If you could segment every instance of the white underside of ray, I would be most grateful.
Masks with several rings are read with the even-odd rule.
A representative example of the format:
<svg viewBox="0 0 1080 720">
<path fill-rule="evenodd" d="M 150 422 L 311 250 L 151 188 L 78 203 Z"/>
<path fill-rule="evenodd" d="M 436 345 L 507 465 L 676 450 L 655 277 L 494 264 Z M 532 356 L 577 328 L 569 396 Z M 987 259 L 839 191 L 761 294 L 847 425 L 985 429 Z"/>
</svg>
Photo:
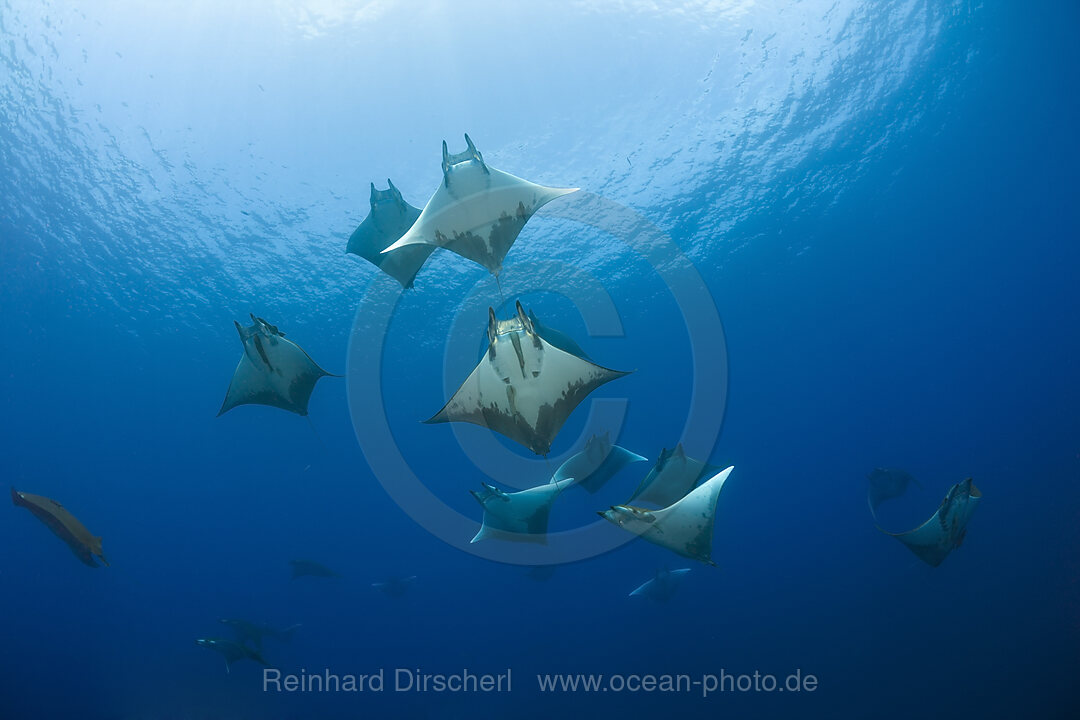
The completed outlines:
<svg viewBox="0 0 1080 720">
<path fill-rule="evenodd" d="M 280 336 L 270 337 L 260 334 L 249 334 L 244 340 L 244 352 L 237 366 L 219 415 L 242 404 L 263 404 L 277 407 L 301 414 L 306 414 L 308 401 L 315 382 L 327 374 L 296 344 Z"/>
<path fill-rule="evenodd" d="M 981 493 L 969 479 L 952 487 L 933 516 L 916 529 L 902 533 L 891 533 L 882 529 L 884 533 L 896 538 L 906 546 L 916 555 L 930 565 L 936 567 L 963 541 L 967 525 L 981 498 Z"/>
<path fill-rule="evenodd" d="M 454 165 L 448 176 L 425 206 L 417 220 L 407 232 L 382 252 L 387 253 L 408 245 L 426 244 L 449 249 L 484 266 L 493 273 L 498 273 L 507 252 L 527 220 L 543 205 L 563 195 L 574 192 L 578 188 L 552 188 L 533 183 L 471 160 Z"/>
<path fill-rule="evenodd" d="M 470 542 L 493 538 L 523 542 L 546 543 L 546 534 L 551 506 L 560 493 L 574 483 L 573 478 L 562 482 L 545 484 L 514 493 L 504 493 L 485 485 L 485 493 L 472 493 L 484 508 L 482 527 Z"/>
<path fill-rule="evenodd" d="M 495 355 L 489 350 L 444 408 L 427 422 L 465 421 L 484 426 L 499 432 L 540 454 L 546 454 L 563 423 L 581 400 L 595 388 L 624 374 L 600 366 L 560 350 L 533 333 L 520 330 L 496 336 L 492 345 Z"/>
<path fill-rule="evenodd" d="M 690 571 L 689 567 L 669 571 L 666 577 L 655 577 L 645 582 L 628 595 L 632 596 L 663 597 L 671 594 L 681 580 L 681 577 Z"/>
<path fill-rule="evenodd" d="M 733 467 L 729 467 L 707 480 L 684 497 L 668 507 L 658 510 L 649 510 L 627 505 L 616 506 L 602 514 L 605 518 L 655 544 L 669 549 L 680 555 L 708 564 L 714 564 L 711 559 L 711 550 L 716 504 L 720 493 Z"/>
</svg>

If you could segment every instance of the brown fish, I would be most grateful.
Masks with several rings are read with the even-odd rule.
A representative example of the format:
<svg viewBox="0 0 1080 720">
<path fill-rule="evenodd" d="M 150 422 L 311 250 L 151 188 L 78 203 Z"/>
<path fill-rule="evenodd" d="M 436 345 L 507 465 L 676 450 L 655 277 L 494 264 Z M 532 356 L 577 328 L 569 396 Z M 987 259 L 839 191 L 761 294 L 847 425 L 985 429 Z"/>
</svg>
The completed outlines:
<svg viewBox="0 0 1080 720">
<path fill-rule="evenodd" d="M 98 567 L 94 560 L 94 556 L 98 557 L 105 566 L 109 565 L 103 554 L 101 537 L 92 535 L 79 520 L 58 502 L 42 496 L 21 492 L 12 487 L 11 492 L 13 503 L 27 509 L 70 547 L 73 553 L 85 564 L 92 567 Z"/>
</svg>

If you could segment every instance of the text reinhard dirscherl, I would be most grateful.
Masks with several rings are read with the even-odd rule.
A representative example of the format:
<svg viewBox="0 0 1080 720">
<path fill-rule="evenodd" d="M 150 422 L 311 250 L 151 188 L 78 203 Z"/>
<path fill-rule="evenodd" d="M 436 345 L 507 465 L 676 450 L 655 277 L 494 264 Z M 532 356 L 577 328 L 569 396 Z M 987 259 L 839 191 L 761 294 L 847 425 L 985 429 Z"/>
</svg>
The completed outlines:
<svg viewBox="0 0 1080 720">
<path fill-rule="evenodd" d="M 263 668 L 263 692 L 310 693 L 402 692 L 425 693 L 503 693 L 513 691 L 511 668 L 499 673 L 477 673 L 466 669 L 445 673 L 429 673 L 410 668 L 378 669 L 368 674 L 335 674 L 329 668 L 317 673 L 302 669 L 297 673 L 285 673 L 275 668 Z M 549 674 L 536 676 L 537 688 L 541 693 L 583 693 L 604 692 L 625 693 L 652 692 L 699 693 L 705 698 L 714 693 L 781 692 L 812 693 L 818 689 L 818 678 L 797 668 L 793 673 L 781 676 L 755 671 L 751 674 L 733 674 L 723 670 L 716 674 L 710 673 L 694 676 L 686 674 Z"/>
<path fill-rule="evenodd" d="M 512 690 L 510 668 L 502 673 L 475 673 L 467 669 L 450 673 L 425 673 L 418 669 L 396 668 L 389 672 L 382 667 L 369 674 L 336 674 L 325 668 L 321 673 L 302 670 L 298 673 L 285 674 L 274 668 L 263 668 L 263 691 L 298 693 L 343 692 L 367 692 L 380 693 L 388 689 L 395 692 L 458 692 L 475 693 L 508 692 Z"/>
</svg>

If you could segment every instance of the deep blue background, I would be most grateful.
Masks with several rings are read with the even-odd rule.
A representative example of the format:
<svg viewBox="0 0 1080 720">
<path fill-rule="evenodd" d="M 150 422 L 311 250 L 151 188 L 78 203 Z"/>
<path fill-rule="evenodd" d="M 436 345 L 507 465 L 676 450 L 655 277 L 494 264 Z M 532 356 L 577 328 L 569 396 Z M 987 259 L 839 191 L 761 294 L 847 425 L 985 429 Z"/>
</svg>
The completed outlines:
<svg viewBox="0 0 1080 720">
<path fill-rule="evenodd" d="M 33 203 L 35 214 L 67 214 L 65 200 L 0 183 L 2 483 L 59 499 L 104 538 L 111 569 L 88 570 L 26 512 L 3 511 L 0 575 L 0 717 L 546 717 L 625 710 L 631 718 L 673 713 L 749 717 L 1074 716 L 1080 655 L 1080 381 L 1080 235 L 1076 4 L 981 8 L 977 19 L 942 42 L 981 48 L 962 81 L 831 201 L 791 214 L 778 190 L 732 230 L 731 248 L 697 261 L 722 315 L 730 359 L 730 394 L 723 433 L 711 460 L 736 468 L 720 500 L 714 553 L 721 569 L 695 568 L 672 605 L 656 607 L 625 596 L 660 564 L 682 562 L 640 541 L 533 583 L 520 568 L 481 561 L 440 543 L 410 521 L 371 477 L 353 435 L 343 380 L 322 380 L 311 401 L 311 422 L 271 409 L 246 407 L 214 418 L 240 347 L 226 318 L 246 316 L 254 298 L 236 297 L 234 308 L 208 308 L 201 333 L 165 317 L 138 320 L 108 304 L 86 304 L 109 277 L 80 280 L 43 259 L 13 203 Z M 219 659 L 193 644 L 229 615 L 303 626 L 290 646 L 268 646 L 269 659 L 283 667 L 363 672 L 379 667 L 514 672 L 515 693 L 503 696 L 270 696 L 260 693 L 257 668 L 240 663 L 227 676 Z M 924 482 L 918 498 L 929 513 L 951 483 L 972 475 L 985 495 L 962 548 L 934 570 L 875 529 L 865 504 L 865 473 L 879 465 L 905 467 Z M 812 672 L 821 682 L 814 695 L 677 695 L 537 696 L 531 678 L 535 672 L 720 672 Z M 310 308 L 271 303 L 266 313 L 332 372 L 344 372 L 352 306 Z M 653 459 L 659 454 L 685 386 L 639 375 L 626 380 L 633 418 L 620 442 Z M 605 365 L 653 369 L 670 344 L 648 334 L 680 320 L 671 308 L 629 305 L 626 340 L 585 343 Z M 435 487 L 463 492 L 478 485 L 466 464 L 440 461 L 454 441 L 446 427 L 406 430 L 416 469 Z M 287 559 L 314 557 L 344 574 L 330 582 L 289 580 Z M 444 398 L 441 377 L 415 379 L 415 419 L 433 413 Z M 396 603 L 368 586 L 392 573 L 418 576 L 415 592 Z M 841 145 L 813 160 L 827 167 L 855 151 Z M 636 466 L 612 481 L 628 493 L 645 469 Z M 402 369 L 388 373 L 387 385 L 409 381 Z M 667 228 L 683 244 L 691 230 Z"/>
</svg>

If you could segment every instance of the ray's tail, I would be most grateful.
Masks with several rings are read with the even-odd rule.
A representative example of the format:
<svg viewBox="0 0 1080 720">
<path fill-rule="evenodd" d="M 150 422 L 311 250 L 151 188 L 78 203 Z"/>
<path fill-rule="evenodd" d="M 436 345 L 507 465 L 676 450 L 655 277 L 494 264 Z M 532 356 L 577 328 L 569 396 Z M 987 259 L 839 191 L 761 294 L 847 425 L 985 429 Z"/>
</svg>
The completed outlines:
<svg viewBox="0 0 1080 720">
<path fill-rule="evenodd" d="M 305 415 L 305 416 L 319 445 L 322 450 L 324 455 L 328 455 L 329 453 L 328 448 L 321 437 L 309 415 Z"/>
</svg>

